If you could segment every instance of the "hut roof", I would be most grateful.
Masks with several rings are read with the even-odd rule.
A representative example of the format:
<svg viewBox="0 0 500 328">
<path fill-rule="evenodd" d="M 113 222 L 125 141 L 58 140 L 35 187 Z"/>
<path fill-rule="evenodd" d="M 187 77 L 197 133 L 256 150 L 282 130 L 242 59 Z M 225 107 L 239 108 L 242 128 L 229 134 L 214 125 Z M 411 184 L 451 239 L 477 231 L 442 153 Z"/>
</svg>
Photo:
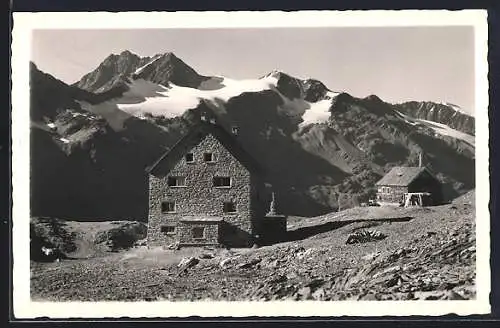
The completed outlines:
<svg viewBox="0 0 500 328">
<path fill-rule="evenodd" d="M 261 175 L 265 175 L 265 172 L 261 165 L 248 153 L 232 134 L 227 131 L 217 123 L 208 121 L 200 121 L 192 127 L 190 131 L 175 144 L 171 149 L 167 151 L 154 163 L 145 170 L 149 173 L 154 174 L 160 171 L 161 163 L 168 158 L 180 159 L 187 151 L 189 147 L 200 141 L 206 136 L 210 134 L 220 141 L 230 153 L 248 169 Z M 166 167 L 165 171 L 169 171 L 171 169 Z"/>
<path fill-rule="evenodd" d="M 432 176 L 429 170 L 425 167 L 404 167 L 398 166 L 392 168 L 385 176 L 376 183 L 377 186 L 381 185 L 392 186 L 408 186 L 412 182 L 424 172 L 428 173 Z"/>
</svg>

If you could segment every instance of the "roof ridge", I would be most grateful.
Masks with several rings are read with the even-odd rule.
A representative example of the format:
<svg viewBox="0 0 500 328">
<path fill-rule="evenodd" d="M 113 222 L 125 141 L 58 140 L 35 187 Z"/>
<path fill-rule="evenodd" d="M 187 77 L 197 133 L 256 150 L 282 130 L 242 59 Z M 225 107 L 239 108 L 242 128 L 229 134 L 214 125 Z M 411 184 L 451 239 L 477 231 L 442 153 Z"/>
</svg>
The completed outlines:
<svg viewBox="0 0 500 328">
<path fill-rule="evenodd" d="M 408 185 L 418 177 L 423 171 L 427 171 L 430 174 L 435 178 L 434 174 L 425 166 L 394 166 L 378 181 L 374 185 Z"/>
<path fill-rule="evenodd" d="M 229 142 L 229 148 L 234 147 L 239 148 L 239 151 L 252 163 L 247 163 L 261 173 L 264 172 L 263 168 L 243 146 L 243 145 L 234 138 L 234 136 L 224 129 L 220 124 L 201 120 L 198 121 L 190 127 L 190 131 L 182 137 L 156 161 L 151 165 L 146 168 L 146 172 L 152 173 L 157 166 L 166 158 L 178 148 L 187 140 L 192 138 L 197 134 L 201 133 L 205 136 L 211 134 L 226 147 Z M 237 160 L 245 164 L 248 161 L 244 161 L 238 155 L 233 153 L 232 149 L 226 149 L 237 158 Z"/>
</svg>

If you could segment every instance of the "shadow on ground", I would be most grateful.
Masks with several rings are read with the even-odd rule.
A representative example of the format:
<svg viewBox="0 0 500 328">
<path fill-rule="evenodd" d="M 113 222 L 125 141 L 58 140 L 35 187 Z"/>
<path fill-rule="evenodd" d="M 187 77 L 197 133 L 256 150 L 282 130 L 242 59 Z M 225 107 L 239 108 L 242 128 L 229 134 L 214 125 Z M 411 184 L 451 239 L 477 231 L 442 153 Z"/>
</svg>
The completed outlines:
<svg viewBox="0 0 500 328">
<path fill-rule="evenodd" d="M 311 226 L 304 227 L 293 230 L 287 231 L 286 241 L 295 241 L 302 240 L 315 235 L 322 233 L 331 231 L 342 227 L 350 224 L 363 222 L 372 223 L 378 223 L 380 224 L 385 223 L 404 222 L 408 222 L 414 218 L 407 216 L 405 217 L 383 218 L 367 220 L 358 219 L 341 221 L 329 222 L 322 224 Z"/>
</svg>

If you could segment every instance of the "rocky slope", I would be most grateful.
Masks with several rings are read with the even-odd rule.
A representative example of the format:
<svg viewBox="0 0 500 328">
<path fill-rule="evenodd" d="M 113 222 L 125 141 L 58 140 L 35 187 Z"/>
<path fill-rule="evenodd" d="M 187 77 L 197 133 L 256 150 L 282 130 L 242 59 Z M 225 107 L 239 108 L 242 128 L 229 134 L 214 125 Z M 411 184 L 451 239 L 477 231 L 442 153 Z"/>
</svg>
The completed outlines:
<svg viewBox="0 0 500 328">
<path fill-rule="evenodd" d="M 456 200 L 453 204 L 426 208 L 394 208 L 360 207 L 313 218 L 297 218 L 289 221 L 287 241 L 279 244 L 252 249 L 235 249 L 185 248 L 178 250 L 147 249 L 141 246 L 128 251 L 75 261 L 62 261 L 58 263 L 31 263 L 31 295 L 34 300 L 68 301 L 127 300 L 131 301 L 156 300 L 182 301 L 211 300 L 227 301 L 314 300 L 328 301 L 343 300 L 433 300 L 442 299 L 455 300 L 474 299 L 476 295 L 475 209 L 474 194 Z M 351 236 L 369 232 L 382 238 L 360 239 L 358 243 L 348 242 Z M 82 223 L 78 231 L 85 229 Z"/>
<path fill-rule="evenodd" d="M 126 83 L 129 77 L 140 78 L 145 79 L 160 84 L 166 84 L 173 81 L 176 85 L 195 88 L 208 78 L 199 75 L 190 67 L 172 53 L 158 54 L 152 57 L 140 57 L 128 51 L 124 51 L 118 55 L 114 54 L 107 57 L 96 69 L 82 77 L 79 81 L 74 84 L 78 88 L 93 92 L 99 93 L 104 92 Z"/>
<path fill-rule="evenodd" d="M 73 85 L 79 88 L 93 92 L 103 92 L 111 89 L 123 83 L 126 78 L 135 71 L 136 68 L 150 61 L 149 57 L 140 58 L 140 57 L 128 51 L 124 51 L 118 55 L 112 54 L 105 59 L 95 70 L 85 75 L 76 83 Z"/>
<path fill-rule="evenodd" d="M 146 220 L 147 212 L 147 177 L 144 170 L 185 133 L 204 111 L 215 113 L 220 124 L 229 130 L 234 124 L 239 127 L 238 140 L 267 169 L 270 181 L 277 192 L 280 210 L 287 214 L 310 216 L 328 212 L 337 208 L 341 197 L 352 206 L 367 199 L 374 194 L 373 184 L 393 165 L 416 165 L 418 152 L 424 151 L 424 161 L 445 184 L 448 199 L 474 187 L 474 137 L 448 127 L 413 117 L 398 106 L 387 103 L 375 96 L 355 98 L 348 94 L 329 90 L 322 82 L 311 79 L 301 80 L 279 71 L 274 71 L 258 79 L 237 81 L 224 77 L 203 77 L 171 53 L 144 58 L 125 52 L 110 57 L 94 71 L 85 76 L 75 85 L 69 86 L 32 66 L 32 215 L 102 220 L 106 218 Z"/>
<path fill-rule="evenodd" d="M 425 101 L 423 102 L 411 101 L 395 105 L 396 108 L 403 113 L 415 118 L 427 120 L 445 124 L 454 129 L 471 135 L 475 135 L 475 121 L 474 117 L 467 114 L 459 107 L 457 105 L 446 103 L 437 103 Z"/>
</svg>

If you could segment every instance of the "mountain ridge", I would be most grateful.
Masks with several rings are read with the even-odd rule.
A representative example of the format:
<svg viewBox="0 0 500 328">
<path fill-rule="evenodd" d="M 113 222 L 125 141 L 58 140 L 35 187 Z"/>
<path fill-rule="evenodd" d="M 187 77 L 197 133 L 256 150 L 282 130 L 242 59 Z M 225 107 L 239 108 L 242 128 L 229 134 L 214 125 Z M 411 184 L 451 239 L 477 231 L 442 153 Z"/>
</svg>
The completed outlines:
<svg viewBox="0 0 500 328">
<path fill-rule="evenodd" d="M 238 138 L 244 147 L 271 172 L 273 185 L 286 214 L 310 216 L 335 210 L 339 205 L 341 195 L 349 195 L 348 199 L 353 204 L 365 201 L 374 195 L 374 183 L 391 167 L 397 165 L 416 165 L 419 152 L 424 152 L 426 164 L 434 170 L 445 186 L 449 199 L 474 187 L 474 146 L 449 129 L 412 117 L 412 110 L 385 102 L 375 95 L 359 99 L 346 93 L 330 91 L 321 81 L 310 79 L 297 79 L 283 72 L 272 72 L 260 79 L 239 81 L 223 77 L 208 77 L 200 75 L 186 64 L 170 55 L 137 59 L 131 52 L 109 57 L 105 72 L 90 72 L 81 82 L 87 90 L 77 88 L 78 83 L 67 85 L 32 66 L 31 108 L 33 157 L 32 206 L 34 215 L 97 219 L 106 218 L 146 220 L 147 214 L 147 177 L 143 171 L 184 134 L 206 109 L 214 111 L 223 127 L 230 131 L 232 125 L 240 126 Z M 144 107 L 156 108 L 156 112 L 147 111 Z M 124 71 L 112 71 L 120 67 Z M 444 114 L 435 118 L 447 118 Z M 471 125 L 456 125 L 464 128 Z"/>
</svg>

